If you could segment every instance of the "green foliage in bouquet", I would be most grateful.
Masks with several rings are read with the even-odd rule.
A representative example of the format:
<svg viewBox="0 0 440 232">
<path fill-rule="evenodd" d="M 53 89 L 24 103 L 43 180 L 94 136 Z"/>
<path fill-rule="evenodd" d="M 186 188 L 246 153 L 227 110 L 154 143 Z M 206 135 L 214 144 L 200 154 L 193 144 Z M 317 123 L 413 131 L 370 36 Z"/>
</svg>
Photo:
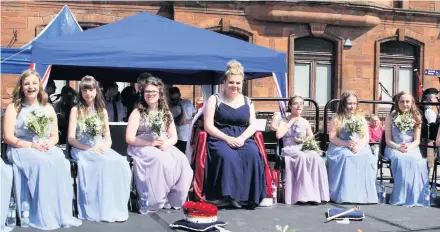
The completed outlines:
<svg viewBox="0 0 440 232">
<path fill-rule="evenodd" d="M 150 127 L 156 134 L 160 136 L 165 130 L 165 124 L 166 122 L 165 117 L 165 113 L 162 111 L 160 111 L 155 115 L 154 116 L 150 114 L 147 115 L 147 122 L 149 123 Z"/>
<path fill-rule="evenodd" d="M 40 109 L 32 111 L 28 114 L 25 120 L 25 128 L 35 133 L 39 138 L 43 138 L 44 134 L 48 129 L 52 121 L 52 117 L 51 119 L 44 110 Z"/>
<path fill-rule="evenodd" d="M 354 116 L 346 118 L 345 119 L 343 125 L 343 126 L 349 133 L 353 134 L 362 135 L 364 126 L 364 120 L 360 119 L 362 118 L 353 117 Z"/>
<path fill-rule="evenodd" d="M 83 122 L 84 126 L 83 131 L 93 137 L 102 134 L 103 130 L 103 122 L 101 118 L 98 114 L 93 114 L 85 117 Z"/>
<path fill-rule="evenodd" d="M 320 148 L 319 143 L 313 136 L 309 136 L 304 139 L 302 149 L 300 150 L 305 151 L 307 150 L 312 151 L 321 152 Z"/>
<path fill-rule="evenodd" d="M 394 120 L 394 124 L 398 127 L 400 131 L 404 133 L 408 131 L 413 129 L 415 125 L 415 121 L 411 115 L 412 114 L 407 113 L 403 113 L 402 115 L 400 112 Z"/>
</svg>

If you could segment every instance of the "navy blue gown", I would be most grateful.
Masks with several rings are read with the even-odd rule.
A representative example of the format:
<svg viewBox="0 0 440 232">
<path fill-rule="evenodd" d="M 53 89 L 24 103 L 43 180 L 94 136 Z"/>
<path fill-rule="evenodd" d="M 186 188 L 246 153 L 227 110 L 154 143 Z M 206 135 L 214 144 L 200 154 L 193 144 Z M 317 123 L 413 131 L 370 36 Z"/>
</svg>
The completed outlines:
<svg viewBox="0 0 440 232">
<path fill-rule="evenodd" d="M 247 139 L 242 147 L 236 149 L 232 148 L 224 141 L 212 136 L 208 136 L 208 154 L 206 175 L 205 182 L 205 195 L 208 200 L 212 200 L 221 199 L 225 197 L 230 197 L 235 200 L 258 205 L 266 195 L 264 172 L 264 164 L 263 159 L 253 138 Z M 219 130 L 228 135 L 234 137 L 240 136 L 248 127 L 250 116 L 249 105 L 245 104 L 235 109 L 226 104 L 220 103 L 214 115 L 214 124 Z"/>
</svg>

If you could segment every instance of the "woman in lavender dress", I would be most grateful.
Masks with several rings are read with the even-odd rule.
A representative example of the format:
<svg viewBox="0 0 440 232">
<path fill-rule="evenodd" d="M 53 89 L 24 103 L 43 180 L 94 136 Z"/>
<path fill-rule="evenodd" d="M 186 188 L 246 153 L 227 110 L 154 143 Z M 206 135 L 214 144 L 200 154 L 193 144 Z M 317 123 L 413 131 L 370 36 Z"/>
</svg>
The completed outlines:
<svg viewBox="0 0 440 232">
<path fill-rule="evenodd" d="M 285 158 L 286 171 L 285 176 L 285 204 L 295 204 L 298 202 L 325 202 L 329 201 L 329 190 L 327 172 L 324 160 L 321 157 L 316 151 L 302 151 L 302 144 L 305 137 L 314 136 L 311 127 L 308 121 L 301 117 L 304 102 L 301 96 L 295 96 L 289 99 L 289 108 L 292 114 L 281 121 L 276 133 L 278 139 L 282 138 L 284 146 L 282 150 L 282 154 Z"/>
<path fill-rule="evenodd" d="M 369 132 L 367 122 L 358 109 L 358 98 L 354 92 L 346 92 L 342 94 L 338 107 L 336 115 L 331 122 L 329 130 L 329 137 L 330 143 L 327 152 L 329 184 L 330 192 L 330 200 L 339 203 L 378 203 L 378 198 L 375 185 L 377 168 L 377 156 L 374 155 L 368 145 L 369 139 Z M 347 124 L 354 121 L 362 126 L 357 133 L 349 130 Z"/>
<path fill-rule="evenodd" d="M 136 107 L 131 114 L 129 118 L 126 134 L 126 141 L 129 145 L 128 150 L 128 154 L 134 159 L 134 171 L 137 188 L 139 195 L 148 190 L 148 211 L 156 211 L 162 209 L 168 201 L 172 208 L 180 208 L 186 200 L 193 176 L 193 172 L 185 155 L 174 146 L 177 141 L 177 134 L 175 125 L 168 107 L 164 91 L 164 86 L 161 80 L 154 77 L 150 77 L 143 83 L 139 87 L 142 97 Z"/>
<path fill-rule="evenodd" d="M 127 205 L 129 197 L 131 178 L 131 172 L 128 162 L 125 157 L 119 154 L 110 148 L 112 143 L 108 121 L 107 111 L 104 104 L 103 97 L 96 80 L 90 76 L 85 76 L 81 81 L 79 85 L 79 101 L 78 106 L 72 108 L 70 115 L 68 137 L 69 144 L 73 146 L 72 151 L 71 150 L 73 159 L 77 160 L 78 168 L 78 200 L 79 218 L 91 221 L 120 222 L 128 220 L 128 209 Z M 90 124 L 91 119 L 95 119 L 96 127 Z"/>
<path fill-rule="evenodd" d="M 40 78 L 38 73 L 32 70 L 27 70 L 21 75 L 13 94 L 13 102 L 7 107 L 4 122 L 4 131 L 5 141 L 8 145 L 7 152 L 8 159 L 13 163 L 15 183 L 20 185 L 15 186 L 17 197 L 17 208 L 21 210 L 21 205 L 24 201 L 28 202 L 30 207 L 29 224 L 32 227 L 43 230 L 51 230 L 63 227 L 78 226 L 82 224 L 80 220 L 72 216 L 72 209 L 73 189 L 70 171 L 70 165 L 62 150 L 55 146 L 58 141 L 58 134 L 57 119 L 53 107 L 48 103 L 47 96 L 44 92 L 42 87 Z M 25 127 L 25 123 L 29 116 L 34 110 L 37 114 L 41 114 L 50 117 L 52 121 L 47 129 L 44 133 L 43 138 L 38 139 L 33 131 Z"/>
<path fill-rule="evenodd" d="M 427 163 L 422 157 L 419 147 L 422 121 L 421 116 L 414 102 L 413 96 L 406 92 L 399 92 L 395 97 L 395 103 L 396 109 L 391 115 L 387 117 L 385 124 L 385 136 L 387 145 L 385 151 L 385 156 L 391 160 L 391 168 L 394 180 L 394 185 L 390 203 L 394 205 L 415 206 L 423 206 L 423 192 L 424 188 L 429 182 Z M 412 128 L 406 127 L 402 127 L 398 120 L 405 115 L 409 116 L 412 123 Z"/>
</svg>

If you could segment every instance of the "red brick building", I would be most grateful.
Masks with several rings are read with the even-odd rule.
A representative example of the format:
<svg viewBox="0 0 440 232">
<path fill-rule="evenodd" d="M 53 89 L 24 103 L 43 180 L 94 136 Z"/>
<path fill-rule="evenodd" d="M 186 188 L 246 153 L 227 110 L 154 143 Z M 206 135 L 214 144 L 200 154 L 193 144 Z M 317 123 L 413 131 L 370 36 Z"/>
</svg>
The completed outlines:
<svg viewBox="0 0 440 232">
<path fill-rule="evenodd" d="M 440 1 L 384 0 L 374 1 L 319 1 L 235 2 L 211 2 L 205 1 L 177 2 L 115 2 L 109 1 L 81 2 L 1 1 L 1 46 L 20 47 L 33 39 L 51 20 L 65 4 L 69 6 L 80 25 L 86 29 L 113 22 L 142 11 L 147 11 L 171 18 L 176 21 L 225 34 L 263 46 L 287 53 L 289 95 L 298 94 L 316 99 L 321 105 L 330 99 L 338 97 L 341 92 L 348 90 L 356 91 L 361 99 L 377 99 L 380 93 L 379 82 L 392 94 L 400 90 L 409 90 L 415 93 L 417 85 L 415 70 L 421 71 L 420 77 L 425 87 L 439 87 L 438 77 L 424 74 L 424 70 L 440 70 Z M 272 78 L 254 80 L 248 84 L 249 95 L 256 97 L 271 97 L 276 95 Z M 2 75 L 2 91 L 3 105 L 11 92 L 17 77 L 9 75 Z M 259 110 L 275 110 L 274 103 L 257 105 Z M 192 98 L 192 86 L 181 87 L 186 98 Z M 14 42 L 14 31 L 16 35 Z"/>
</svg>

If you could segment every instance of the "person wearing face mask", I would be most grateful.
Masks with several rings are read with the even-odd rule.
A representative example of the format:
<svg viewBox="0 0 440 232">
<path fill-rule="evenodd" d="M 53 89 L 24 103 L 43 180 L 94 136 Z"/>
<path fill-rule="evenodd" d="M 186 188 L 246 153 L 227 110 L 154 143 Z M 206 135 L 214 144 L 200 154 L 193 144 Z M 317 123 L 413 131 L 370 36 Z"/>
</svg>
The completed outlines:
<svg viewBox="0 0 440 232">
<path fill-rule="evenodd" d="M 295 204 L 298 202 L 313 202 L 320 203 L 329 201 L 329 190 L 327 172 L 325 162 L 317 151 L 309 150 L 302 151 L 305 138 L 313 136 L 313 134 L 310 123 L 306 119 L 301 116 L 303 109 L 304 101 L 301 96 L 294 96 L 289 99 L 288 107 L 291 113 L 290 115 L 282 119 L 276 132 L 277 139 L 283 139 L 283 145 L 282 154 L 285 158 L 285 204 Z"/>
<path fill-rule="evenodd" d="M 104 83 L 103 88 L 105 99 L 105 107 L 108 113 L 109 121 L 110 122 L 121 122 L 124 120 L 125 116 L 125 112 L 124 107 L 120 99 L 120 94 L 118 90 L 118 85 L 114 82 L 110 82 L 108 83 Z"/>
<path fill-rule="evenodd" d="M 328 171 L 330 194 L 330 200 L 339 203 L 378 203 L 378 197 L 375 186 L 377 166 L 377 158 L 372 152 L 369 146 L 369 131 L 367 122 L 358 108 L 358 99 L 355 93 L 350 91 L 342 94 L 335 116 L 331 122 L 329 130 L 329 137 L 330 143 L 327 151 L 328 165 Z M 350 129 L 353 122 L 357 122 L 357 130 Z"/>
<path fill-rule="evenodd" d="M 171 108 L 170 110 L 172 114 L 177 128 L 178 140 L 175 146 L 181 151 L 185 152 L 186 148 L 187 140 L 189 129 L 192 119 L 196 112 L 193 105 L 190 101 L 186 99 L 182 99 L 181 96 L 180 91 L 178 87 L 169 87 L 170 104 Z"/>
<path fill-rule="evenodd" d="M 419 147 L 422 121 L 421 116 L 414 102 L 413 96 L 409 93 L 402 91 L 395 96 L 395 110 L 387 118 L 385 124 L 385 130 L 386 146 L 384 154 L 391 162 L 391 169 L 393 174 L 394 182 L 393 191 L 390 200 L 390 204 L 394 205 L 415 206 L 423 206 L 424 196 L 424 188 L 429 181 L 427 165 L 426 160 L 422 158 L 421 152 Z M 396 119 L 407 116 L 412 123 L 412 128 L 409 128 L 411 124 L 404 126 Z"/>
</svg>

